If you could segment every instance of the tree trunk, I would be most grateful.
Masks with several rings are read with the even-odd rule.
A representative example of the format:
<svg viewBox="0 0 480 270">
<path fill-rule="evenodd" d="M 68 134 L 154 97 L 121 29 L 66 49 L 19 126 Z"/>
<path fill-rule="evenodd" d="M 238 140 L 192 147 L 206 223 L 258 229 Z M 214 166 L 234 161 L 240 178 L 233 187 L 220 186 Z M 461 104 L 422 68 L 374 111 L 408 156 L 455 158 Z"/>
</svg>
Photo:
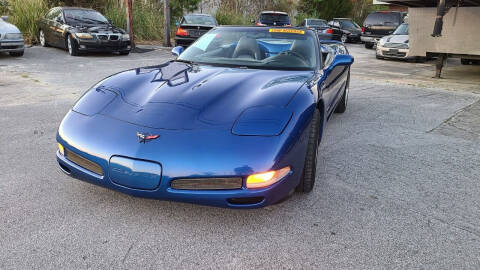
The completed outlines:
<svg viewBox="0 0 480 270">
<path fill-rule="evenodd" d="M 163 45 L 166 47 L 171 47 L 170 36 L 170 9 L 169 5 L 170 0 L 164 0 L 164 40 Z"/>
</svg>

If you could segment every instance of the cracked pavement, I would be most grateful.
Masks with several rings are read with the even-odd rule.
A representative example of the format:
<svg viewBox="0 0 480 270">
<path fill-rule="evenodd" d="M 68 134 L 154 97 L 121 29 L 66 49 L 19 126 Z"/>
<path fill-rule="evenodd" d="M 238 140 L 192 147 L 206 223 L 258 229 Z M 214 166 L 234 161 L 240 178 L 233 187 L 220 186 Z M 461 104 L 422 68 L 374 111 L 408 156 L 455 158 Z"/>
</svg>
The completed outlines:
<svg viewBox="0 0 480 270">
<path fill-rule="evenodd" d="M 315 188 L 310 194 L 297 194 L 281 204 L 255 210 L 236 210 L 137 198 L 69 178 L 58 170 L 55 158 L 55 132 L 63 116 L 85 90 L 104 77 L 128 68 L 157 64 L 170 58 L 170 52 L 161 49 L 143 54 L 132 54 L 126 57 L 98 54 L 81 57 L 71 57 L 59 49 L 35 47 L 28 48 L 23 59 L 0 55 L 0 215 L 0 269 L 129 269 L 138 268 L 161 269 L 169 268 L 196 269 L 214 268 L 327 269 L 480 269 L 480 146 L 479 142 L 480 86 L 472 82 L 446 78 L 439 84 L 418 78 L 434 69 L 430 65 L 376 60 L 372 51 L 367 51 L 360 45 L 349 45 L 350 51 L 357 59 L 353 67 L 349 104 L 346 114 L 333 116 L 329 122 L 319 152 L 318 176 Z M 403 82 L 400 78 L 415 67 L 411 78 Z M 453 61 L 450 65 L 453 69 L 466 68 Z"/>
</svg>

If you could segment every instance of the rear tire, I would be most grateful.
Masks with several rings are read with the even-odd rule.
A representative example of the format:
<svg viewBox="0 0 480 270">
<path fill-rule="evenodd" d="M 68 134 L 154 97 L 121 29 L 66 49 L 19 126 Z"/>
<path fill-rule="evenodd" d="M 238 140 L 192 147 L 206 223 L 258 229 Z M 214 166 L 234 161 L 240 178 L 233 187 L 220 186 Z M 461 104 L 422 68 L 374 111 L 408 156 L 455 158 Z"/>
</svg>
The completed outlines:
<svg viewBox="0 0 480 270">
<path fill-rule="evenodd" d="M 68 35 L 67 40 L 67 47 L 68 51 L 71 56 L 78 56 L 79 54 L 78 46 L 77 42 L 73 39 L 71 35 Z"/>
<path fill-rule="evenodd" d="M 48 47 L 48 43 L 45 37 L 45 35 L 42 29 L 41 31 L 40 29 L 39 33 L 39 37 L 40 45 L 43 47 Z"/>
<path fill-rule="evenodd" d="M 374 45 L 373 43 L 366 42 L 365 44 L 365 48 L 367 49 L 371 49 L 375 46 Z"/>
<path fill-rule="evenodd" d="M 24 55 L 24 51 L 20 51 L 22 52 L 9 52 L 9 55 L 13 57 L 20 57 Z"/>
<path fill-rule="evenodd" d="M 313 188 L 315 183 L 316 175 L 317 156 L 318 152 L 320 128 L 321 128 L 321 116 L 319 110 L 315 109 L 310 128 L 309 133 L 309 137 L 307 149 L 306 154 L 304 167 L 301 181 L 296 188 L 296 191 L 306 193 L 310 192 Z"/>
</svg>

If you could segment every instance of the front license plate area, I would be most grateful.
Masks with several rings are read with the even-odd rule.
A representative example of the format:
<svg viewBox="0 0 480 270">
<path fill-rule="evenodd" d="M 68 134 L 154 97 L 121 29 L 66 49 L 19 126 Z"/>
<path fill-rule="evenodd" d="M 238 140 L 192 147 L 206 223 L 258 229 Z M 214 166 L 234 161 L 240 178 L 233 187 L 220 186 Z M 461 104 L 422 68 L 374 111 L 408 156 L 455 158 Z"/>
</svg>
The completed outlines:
<svg viewBox="0 0 480 270">
<path fill-rule="evenodd" d="M 159 187 L 161 177 L 162 169 L 159 163 L 135 159 L 119 156 L 113 156 L 110 160 L 110 178 L 112 182 L 125 187 L 144 190 L 153 190 Z"/>
</svg>

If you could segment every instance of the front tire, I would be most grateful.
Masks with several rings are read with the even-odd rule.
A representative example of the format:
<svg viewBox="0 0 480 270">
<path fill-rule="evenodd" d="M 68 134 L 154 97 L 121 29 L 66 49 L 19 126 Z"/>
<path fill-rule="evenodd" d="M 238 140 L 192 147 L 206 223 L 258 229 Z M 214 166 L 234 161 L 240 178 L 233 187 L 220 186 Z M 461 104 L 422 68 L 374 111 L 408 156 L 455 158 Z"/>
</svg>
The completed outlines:
<svg viewBox="0 0 480 270">
<path fill-rule="evenodd" d="M 318 109 L 316 108 L 311 122 L 311 126 L 309 132 L 309 137 L 303 172 L 302 178 L 300 182 L 296 188 L 296 191 L 305 193 L 309 193 L 313 188 L 315 183 L 316 175 L 317 158 L 319 142 L 319 137 L 321 125 L 321 115 Z"/>
<path fill-rule="evenodd" d="M 119 55 L 126 55 L 124 56 L 129 55 L 130 51 L 123 51 L 119 52 Z"/>
<path fill-rule="evenodd" d="M 342 34 L 341 38 L 341 42 L 343 43 L 347 43 L 348 39 L 348 36 L 346 34 Z"/>
<path fill-rule="evenodd" d="M 365 48 L 367 49 L 371 49 L 375 46 L 374 45 L 373 43 L 366 42 L 365 44 Z"/>
<path fill-rule="evenodd" d="M 39 33 L 39 40 L 42 47 L 48 47 L 48 44 L 44 34 L 43 30 L 40 30 Z"/>
<path fill-rule="evenodd" d="M 68 35 L 67 40 L 67 47 L 68 51 L 71 56 L 78 56 L 79 54 L 78 46 L 77 42 L 73 39 L 71 35 Z"/>
</svg>

